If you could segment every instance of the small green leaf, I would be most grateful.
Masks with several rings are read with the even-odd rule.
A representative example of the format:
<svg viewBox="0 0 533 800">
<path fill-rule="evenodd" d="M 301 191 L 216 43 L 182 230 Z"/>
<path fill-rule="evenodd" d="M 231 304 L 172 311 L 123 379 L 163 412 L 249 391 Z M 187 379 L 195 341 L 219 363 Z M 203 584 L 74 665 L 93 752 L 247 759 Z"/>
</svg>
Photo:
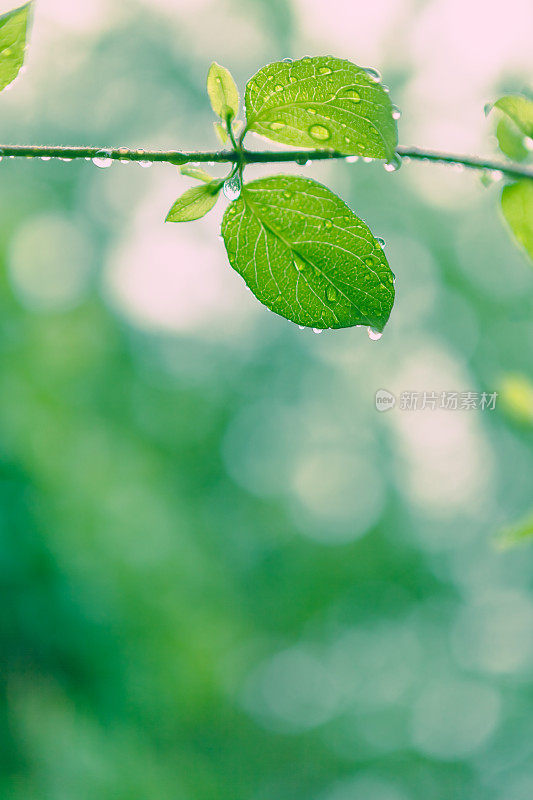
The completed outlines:
<svg viewBox="0 0 533 800">
<path fill-rule="evenodd" d="M 221 144 L 224 145 L 227 143 L 228 137 L 228 133 L 226 128 L 219 122 L 214 122 L 214 127 L 215 133 Z"/>
<path fill-rule="evenodd" d="M 240 274 L 258 299 L 276 313 L 300 325 L 323 329 L 367 325 L 381 331 L 388 320 L 394 299 L 394 277 L 389 267 L 382 248 L 365 223 L 356 216 L 345 203 L 326 187 L 308 178 L 280 175 L 257 180 L 243 186 L 240 198 L 230 204 L 223 217 L 222 233 L 231 266 Z"/>
<path fill-rule="evenodd" d="M 194 187 L 188 190 L 176 200 L 169 212 L 165 220 L 167 222 L 186 222 L 198 219 L 206 215 L 215 204 L 220 190 L 222 186 L 222 181 L 217 180 L 210 183 Z"/>
<path fill-rule="evenodd" d="M 19 8 L 0 16 L 0 91 L 10 84 L 17 76 L 23 64 L 25 51 L 28 22 L 32 3 L 30 2 Z"/>
<path fill-rule="evenodd" d="M 525 179 L 503 187 L 501 202 L 503 214 L 508 225 L 515 239 L 533 261 L 533 181 Z"/>
<path fill-rule="evenodd" d="M 533 101 L 522 95 L 508 95 L 499 99 L 493 106 L 504 112 L 517 126 L 526 136 L 533 138 Z"/>
<path fill-rule="evenodd" d="M 237 115 L 239 106 L 239 95 L 237 87 L 231 73 L 225 68 L 213 61 L 208 72 L 207 81 L 207 89 L 211 104 L 215 113 L 226 122 L 228 115 L 233 118 Z"/>
<path fill-rule="evenodd" d="M 496 134 L 500 150 L 509 158 L 516 161 L 522 161 L 528 156 L 529 152 L 524 143 L 524 135 L 510 119 L 505 116 L 500 119 L 497 126 Z"/>
<path fill-rule="evenodd" d="M 397 144 L 397 126 L 393 107 L 386 91 L 369 73 L 349 61 L 327 56 L 308 57 L 292 62 L 276 62 L 261 69 L 247 84 L 245 96 L 247 128 L 277 142 L 300 147 L 319 149 L 332 149 L 347 155 L 357 155 L 375 158 L 392 158 Z"/>
<path fill-rule="evenodd" d="M 212 176 L 200 167 L 186 164 L 187 165 L 183 165 L 179 168 L 182 175 L 203 181 L 209 183 L 214 180 Z"/>
<path fill-rule="evenodd" d="M 533 539 L 533 511 L 529 516 L 502 530 L 499 535 L 497 542 L 501 549 L 505 549 L 522 543 L 526 543 Z"/>
</svg>

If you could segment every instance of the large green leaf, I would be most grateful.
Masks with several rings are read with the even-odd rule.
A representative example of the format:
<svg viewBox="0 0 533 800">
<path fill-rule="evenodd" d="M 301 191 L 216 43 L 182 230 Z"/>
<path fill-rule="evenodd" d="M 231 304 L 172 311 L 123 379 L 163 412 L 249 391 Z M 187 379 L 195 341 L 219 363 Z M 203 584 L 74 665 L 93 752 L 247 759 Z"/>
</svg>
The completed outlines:
<svg viewBox="0 0 533 800">
<path fill-rule="evenodd" d="M 365 223 L 360 220 L 341 199 L 323 185 L 306 178 L 280 175 L 257 180 L 244 185 L 240 198 L 227 207 L 222 224 L 222 233 L 231 265 L 239 273 L 259 300 L 276 313 L 300 325 L 318 328 L 340 328 L 364 324 L 381 331 L 388 320 L 394 299 L 394 277 L 389 267 L 382 248 Z"/>
<path fill-rule="evenodd" d="M 212 209 L 215 204 L 223 182 L 219 180 L 215 180 L 192 188 L 183 193 L 175 202 L 171 208 L 165 220 L 167 222 L 187 222 L 196 220 L 204 216 Z"/>
<path fill-rule="evenodd" d="M 503 214 L 516 240 L 524 249 L 532 261 L 533 259 L 533 181 L 525 179 L 504 187 L 501 200 Z"/>
<path fill-rule="evenodd" d="M 228 115 L 232 118 L 237 115 L 239 106 L 239 96 L 237 87 L 231 73 L 225 68 L 213 61 L 208 72 L 207 81 L 207 89 L 211 104 L 214 111 L 219 117 L 226 121 Z"/>
<path fill-rule="evenodd" d="M 349 61 L 327 56 L 308 57 L 292 62 L 276 62 L 261 69 L 247 84 L 245 96 L 247 128 L 280 143 L 301 147 L 319 149 L 332 149 L 347 155 L 357 155 L 378 158 L 392 158 L 397 142 L 397 124 L 393 115 L 394 108 L 386 91 L 369 73 Z"/>
<path fill-rule="evenodd" d="M 508 95 L 499 99 L 494 106 L 507 114 L 526 136 L 533 138 L 533 101 L 522 95 Z"/>
<path fill-rule="evenodd" d="M 25 52 L 27 28 L 32 3 L 28 3 L 23 6 L 0 16 L 0 91 L 10 84 L 17 76 L 23 64 Z"/>
</svg>

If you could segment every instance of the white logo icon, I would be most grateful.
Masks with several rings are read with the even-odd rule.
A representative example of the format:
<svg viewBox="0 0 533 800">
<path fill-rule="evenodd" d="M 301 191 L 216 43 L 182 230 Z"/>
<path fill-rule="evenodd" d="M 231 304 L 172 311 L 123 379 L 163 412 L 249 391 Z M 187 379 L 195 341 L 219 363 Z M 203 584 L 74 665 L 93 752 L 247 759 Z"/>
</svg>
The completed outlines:
<svg viewBox="0 0 533 800">
<path fill-rule="evenodd" d="M 386 411 L 391 409 L 395 406 L 396 400 L 395 395 L 388 391 L 384 389 L 380 389 L 376 392 L 375 399 L 375 403 L 377 411 Z"/>
</svg>

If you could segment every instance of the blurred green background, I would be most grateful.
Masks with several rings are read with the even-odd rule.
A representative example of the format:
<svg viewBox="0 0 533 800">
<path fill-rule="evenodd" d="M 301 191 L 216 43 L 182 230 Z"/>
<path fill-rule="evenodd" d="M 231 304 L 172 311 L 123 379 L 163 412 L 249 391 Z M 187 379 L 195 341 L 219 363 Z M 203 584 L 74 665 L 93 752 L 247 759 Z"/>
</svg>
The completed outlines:
<svg viewBox="0 0 533 800">
<path fill-rule="evenodd" d="M 370 341 L 362 328 L 314 335 L 264 311 L 227 264 L 218 232 L 224 200 L 210 217 L 187 226 L 162 224 L 175 196 L 192 183 L 168 165 L 115 164 L 107 171 L 83 162 L 4 161 L 0 166 L 0 651 L 1 655 L 0 794 L 2 800 L 423 800 L 530 800 L 533 795 L 533 550 L 525 546 L 501 551 L 494 543 L 500 529 L 527 514 L 533 502 L 533 412 L 527 390 L 533 377 L 533 270 L 508 239 L 498 214 L 500 184 L 485 188 L 477 175 L 413 162 L 390 176 L 377 164 L 329 164 L 284 168 L 324 180 L 383 238 L 396 279 L 397 302 L 382 340 Z M 482 106 L 506 91 L 520 91 L 531 70 L 532 7 L 521 0 L 509 0 L 505 11 L 480 2 L 385 0 L 372 4 L 294 0 L 162 0 L 145 2 L 38 0 L 26 72 L 1 99 L 3 142 L 204 149 L 216 146 L 204 83 L 210 61 L 229 66 L 241 85 L 268 60 L 329 52 L 381 70 L 402 113 L 400 140 L 404 144 L 495 154 L 492 125 Z M 495 410 L 376 412 L 374 397 L 376 390 L 499 392 Z M 253 167 L 248 177 L 275 171 L 270 167 Z"/>
</svg>

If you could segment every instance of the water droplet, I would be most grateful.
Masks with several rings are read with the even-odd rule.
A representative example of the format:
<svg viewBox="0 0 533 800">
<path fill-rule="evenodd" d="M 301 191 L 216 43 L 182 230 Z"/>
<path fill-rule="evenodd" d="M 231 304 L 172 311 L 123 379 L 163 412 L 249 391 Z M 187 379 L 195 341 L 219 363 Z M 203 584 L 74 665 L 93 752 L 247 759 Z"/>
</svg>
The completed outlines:
<svg viewBox="0 0 533 800">
<path fill-rule="evenodd" d="M 365 264 L 370 267 L 374 266 L 375 265 L 377 260 L 375 256 L 371 255 L 364 259 Z"/>
<path fill-rule="evenodd" d="M 276 92 L 282 91 L 283 87 L 282 85 L 278 84 L 274 87 Z"/>
<path fill-rule="evenodd" d="M 241 180 L 239 175 L 240 174 L 236 173 L 226 180 L 223 185 L 223 191 L 224 195 L 228 200 L 233 201 L 239 198 L 241 191 Z"/>
<path fill-rule="evenodd" d="M 283 196 L 288 199 L 292 197 L 292 192 L 291 192 L 287 190 L 283 192 Z"/>
<path fill-rule="evenodd" d="M 376 69 L 372 68 L 364 68 L 364 70 L 368 76 L 372 81 L 377 82 L 381 81 L 381 74 Z"/>
<path fill-rule="evenodd" d="M 332 70 L 328 67 L 320 67 L 318 70 L 319 74 L 325 75 L 327 74 L 331 74 L 332 72 Z"/>
<path fill-rule="evenodd" d="M 315 108 L 309 107 L 308 106 L 307 111 L 308 113 L 314 115 L 317 113 Z"/>
<path fill-rule="evenodd" d="M 322 125 L 314 125 L 309 128 L 309 135 L 314 139 L 320 141 L 325 141 L 329 139 L 331 135 L 329 129 Z"/>
<path fill-rule="evenodd" d="M 487 174 L 488 178 L 493 182 L 498 182 L 502 180 L 504 176 L 504 173 L 500 170 L 490 170 Z"/>
<path fill-rule="evenodd" d="M 484 112 L 485 116 L 488 116 L 491 111 L 493 107 L 493 104 L 489 102 L 484 105 Z"/>
<path fill-rule="evenodd" d="M 382 333 L 371 327 L 368 327 L 368 335 L 371 340 L 378 340 L 382 337 Z"/>
<path fill-rule="evenodd" d="M 332 227 L 332 223 L 333 224 L 331 220 L 327 219 L 324 224 L 326 228 L 328 228 Z"/>
<path fill-rule="evenodd" d="M 347 163 L 355 163 L 359 160 L 359 156 L 355 155 L 350 155 L 352 156 L 347 156 L 345 160 L 346 160 Z"/>
<path fill-rule="evenodd" d="M 63 162 L 70 162 L 74 159 L 66 157 L 65 157 L 60 157 L 59 160 Z M 34 156 L 29 156 L 29 158 L 32 158 Z"/>
<path fill-rule="evenodd" d="M 313 332 L 316 334 L 319 334 L 323 332 L 323 329 L 317 328 L 313 328 Z"/>
<path fill-rule="evenodd" d="M 102 150 L 95 155 L 91 162 L 98 167 L 102 168 L 106 168 L 111 166 L 113 160 L 110 156 L 110 151 Z"/>
<path fill-rule="evenodd" d="M 276 131 L 283 129 L 285 127 L 285 123 L 284 123 L 280 121 L 275 121 L 271 123 L 270 122 L 269 126 L 271 130 Z"/>
<path fill-rule="evenodd" d="M 41 156 L 40 159 L 42 161 L 50 161 L 51 159 L 51 157 L 49 156 Z"/>
<path fill-rule="evenodd" d="M 380 247 L 385 247 L 386 243 L 386 242 L 383 238 L 379 237 L 376 237 L 376 241 L 382 246 Z"/>
<path fill-rule="evenodd" d="M 143 160 L 137 162 L 140 167 L 143 168 L 148 168 L 152 167 L 153 163 L 154 162 Z"/>
<path fill-rule="evenodd" d="M 293 59 L 288 57 L 287 58 L 283 58 L 282 61 L 284 63 L 292 63 Z"/>
<path fill-rule="evenodd" d="M 362 159 L 364 163 L 369 163 L 373 161 L 374 160 L 370 157 L 363 157 L 363 159 Z"/>
<path fill-rule="evenodd" d="M 305 327 L 307 326 L 299 325 L 298 326 L 299 330 L 305 330 Z"/>
<path fill-rule="evenodd" d="M 337 93 L 336 97 L 340 99 L 345 99 L 349 100 L 354 103 L 359 103 L 361 100 L 361 96 L 358 90 L 354 88 L 343 88 Z"/>
<path fill-rule="evenodd" d="M 326 299 L 330 302 L 334 302 L 336 301 L 338 297 L 338 293 L 336 289 L 332 286 L 328 286 L 326 290 Z"/>
<path fill-rule="evenodd" d="M 396 171 L 401 168 L 402 163 L 402 159 L 396 152 L 391 159 L 384 164 L 384 169 L 388 172 L 392 172 Z"/>
<path fill-rule="evenodd" d="M 401 115 L 401 111 L 398 107 L 393 105 L 392 108 L 392 116 L 394 120 L 396 120 L 400 119 Z"/>
</svg>

